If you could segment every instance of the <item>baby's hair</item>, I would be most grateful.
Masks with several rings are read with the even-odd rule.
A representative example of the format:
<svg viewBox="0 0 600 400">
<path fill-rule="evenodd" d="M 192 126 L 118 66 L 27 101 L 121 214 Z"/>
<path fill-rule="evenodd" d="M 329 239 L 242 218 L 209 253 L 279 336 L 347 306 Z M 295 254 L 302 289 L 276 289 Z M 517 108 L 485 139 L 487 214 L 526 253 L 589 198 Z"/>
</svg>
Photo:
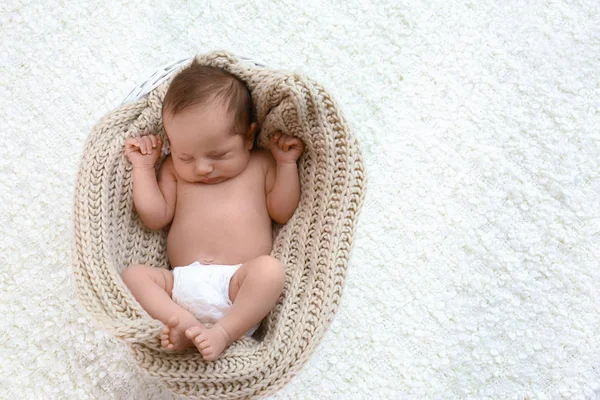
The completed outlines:
<svg viewBox="0 0 600 400">
<path fill-rule="evenodd" d="M 246 134 L 250 125 L 253 121 L 253 104 L 251 94 L 244 82 L 232 74 L 220 68 L 200 65 L 195 58 L 190 65 L 175 76 L 171 83 L 163 100 L 162 109 L 163 115 L 167 110 L 173 116 L 194 105 L 204 105 L 214 101 L 221 101 L 227 106 L 228 112 L 235 114 L 234 130 L 236 134 Z"/>
</svg>

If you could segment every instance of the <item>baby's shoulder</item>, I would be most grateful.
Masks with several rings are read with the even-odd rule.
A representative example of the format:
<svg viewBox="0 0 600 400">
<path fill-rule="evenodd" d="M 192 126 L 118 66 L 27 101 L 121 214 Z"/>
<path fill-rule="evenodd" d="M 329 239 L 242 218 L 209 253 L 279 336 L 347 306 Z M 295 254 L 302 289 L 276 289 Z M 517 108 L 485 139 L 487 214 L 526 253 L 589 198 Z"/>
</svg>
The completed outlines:
<svg viewBox="0 0 600 400">
<path fill-rule="evenodd" d="M 251 150 L 251 157 L 258 158 L 265 158 L 272 157 L 272 156 L 271 152 L 265 149 L 259 148 L 255 148 Z"/>
<path fill-rule="evenodd" d="M 260 164 L 266 171 L 270 167 L 274 166 L 276 164 L 271 152 L 267 150 L 263 149 L 253 149 L 251 153 L 251 157 L 255 162 Z"/>
</svg>

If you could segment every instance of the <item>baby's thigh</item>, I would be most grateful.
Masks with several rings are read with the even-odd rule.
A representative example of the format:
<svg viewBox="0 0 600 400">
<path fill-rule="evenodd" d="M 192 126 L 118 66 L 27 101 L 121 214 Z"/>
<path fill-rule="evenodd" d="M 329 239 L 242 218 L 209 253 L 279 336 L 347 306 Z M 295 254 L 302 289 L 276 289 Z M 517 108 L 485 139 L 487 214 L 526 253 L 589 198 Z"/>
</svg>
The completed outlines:
<svg viewBox="0 0 600 400">
<path fill-rule="evenodd" d="M 158 268 L 146 265 L 134 264 L 124 269 L 121 276 L 128 287 L 136 286 L 157 285 L 167 292 L 171 298 L 174 282 L 174 277 L 172 272 L 163 268 Z"/>
</svg>

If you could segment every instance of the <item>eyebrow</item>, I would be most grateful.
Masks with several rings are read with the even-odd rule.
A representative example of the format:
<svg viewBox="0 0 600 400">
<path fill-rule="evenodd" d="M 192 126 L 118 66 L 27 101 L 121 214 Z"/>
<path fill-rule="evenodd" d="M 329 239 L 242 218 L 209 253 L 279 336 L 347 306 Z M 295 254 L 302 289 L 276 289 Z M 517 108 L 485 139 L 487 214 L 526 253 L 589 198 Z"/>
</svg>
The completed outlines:
<svg viewBox="0 0 600 400">
<path fill-rule="evenodd" d="M 229 152 L 229 149 L 223 149 L 219 150 L 214 150 L 208 153 L 208 155 L 221 155 L 226 153 Z"/>
<path fill-rule="evenodd" d="M 231 150 L 227 149 L 223 149 L 221 150 L 214 150 L 208 153 L 209 156 L 217 155 L 221 155 L 229 152 Z M 185 153 L 180 153 L 178 154 L 182 157 L 188 157 L 193 158 L 193 155 L 192 155 Z"/>
</svg>

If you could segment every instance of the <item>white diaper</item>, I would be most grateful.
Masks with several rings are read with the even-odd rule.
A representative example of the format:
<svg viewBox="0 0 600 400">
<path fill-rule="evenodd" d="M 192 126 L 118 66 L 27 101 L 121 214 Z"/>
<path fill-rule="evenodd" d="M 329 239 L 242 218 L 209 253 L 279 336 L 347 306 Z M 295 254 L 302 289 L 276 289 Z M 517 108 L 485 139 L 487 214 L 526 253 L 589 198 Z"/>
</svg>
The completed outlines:
<svg viewBox="0 0 600 400">
<path fill-rule="evenodd" d="M 229 289 L 230 281 L 235 272 L 240 268 L 242 264 L 234 265 L 228 265 L 202 264 L 197 261 L 187 266 L 173 268 L 174 284 L 172 292 L 172 298 L 175 302 L 194 315 L 200 322 L 213 324 L 224 316 L 227 311 L 231 308 L 232 304 L 229 298 Z M 260 324 L 256 324 L 245 334 L 251 336 L 258 328 Z"/>
</svg>

